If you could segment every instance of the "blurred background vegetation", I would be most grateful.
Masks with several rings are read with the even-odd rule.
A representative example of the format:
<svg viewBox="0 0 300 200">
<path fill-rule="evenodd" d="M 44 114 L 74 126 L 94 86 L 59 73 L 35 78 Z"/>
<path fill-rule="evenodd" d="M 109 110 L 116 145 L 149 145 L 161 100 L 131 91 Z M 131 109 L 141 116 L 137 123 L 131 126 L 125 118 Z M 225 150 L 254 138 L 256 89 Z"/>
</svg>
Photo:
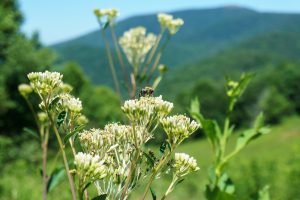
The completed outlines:
<svg viewBox="0 0 300 200">
<path fill-rule="evenodd" d="M 155 94 L 162 94 L 164 98 L 175 103 L 175 113 L 185 113 L 192 98 L 196 97 L 200 99 L 203 114 L 208 117 L 224 118 L 226 103 L 224 86 L 225 76 L 237 77 L 243 72 L 255 72 L 256 76 L 240 101 L 234 114 L 234 121 L 240 129 L 252 123 L 253 117 L 263 110 L 268 122 L 272 127 L 272 133 L 252 145 L 237 158 L 234 165 L 228 167 L 237 185 L 238 199 L 257 199 L 257 190 L 269 184 L 271 199 L 299 199 L 300 175 L 300 120 L 299 116 L 300 110 L 300 14 L 264 13 L 241 7 L 219 7 L 221 8 L 178 11 L 171 14 L 184 19 L 185 25 L 171 42 L 161 61 L 170 68 Z M 117 95 L 112 89 L 112 82 L 104 50 L 104 45 L 99 33 L 95 31 L 72 40 L 46 47 L 40 42 L 38 32 L 27 37 L 20 29 L 24 19 L 15 0 L 1 0 L 0 5 L 0 178 L 0 199 L 39 199 L 41 194 L 40 163 L 40 148 L 34 138 L 24 132 L 24 127 L 35 128 L 30 113 L 24 101 L 17 91 L 17 86 L 21 83 L 27 82 L 26 74 L 33 71 L 56 70 L 64 74 L 64 81 L 72 85 L 74 94 L 83 101 L 85 115 L 89 118 L 91 127 L 101 127 L 108 122 L 119 121 L 122 117 Z M 185 181 L 180 189 L 174 193 L 171 199 L 180 199 L 184 197 L 191 199 L 202 199 L 208 166 L 211 161 L 211 153 L 200 131 L 180 149 L 197 158 L 202 170 L 196 175 Z M 155 15 L 145 15 L 126 19 L 119 22 L 117 28 L 118 35 L 133 26 L 144 25 L 149 31 L 158 32 Z M 62 181 L 62 187 L 57 188 L 50 194 L 51 199 L 68 199 L 67 185 Z M 56 143 L 49 143 L 52 149 L 51 156 L 57 148 Z M 163 180 L 162 187 L 166 186 Z"/>
</svg>

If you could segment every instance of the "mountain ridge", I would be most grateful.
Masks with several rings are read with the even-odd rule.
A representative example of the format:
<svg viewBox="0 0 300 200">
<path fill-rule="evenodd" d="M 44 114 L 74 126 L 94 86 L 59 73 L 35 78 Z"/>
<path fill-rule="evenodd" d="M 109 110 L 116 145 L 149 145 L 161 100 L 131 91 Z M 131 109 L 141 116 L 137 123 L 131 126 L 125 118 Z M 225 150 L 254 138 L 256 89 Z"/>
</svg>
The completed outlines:
<svg viewBox="0 0 300 200">
<path fill-rule="evenodd" d="M 282 31 L 300 33 L 300 26 L 296 26 L 300 23 L 300 14 L 288 14 L 266 13 L 248 9 L 240 8 L 228 8 L 221 7 L 212 9 L 197 9 L 178 11 L 171 13 L 176 17 L 184 18 L 185 23 L 181 30 L 172 39 L 162 58 L 162 63 L 167 65 L 171 69 L 169 73 L 173 73 L 174 69 L 198 62 L 204 59 L 215 55 L 242 42 L 260 35 Z M 110 73 L 103 47 L 101 44 L 102 37 L 97 30 L 74 40 L 59 44 L 51 47 L 61 56 L 59 61 L 73 60 L 79 63 L 87 74 L 90 76 L 94 83 L 99 84 L 112 85 Z M 128 18 L 118 23 L 116 31 L 119 36 L 126 30 L 137 25 L 142 25 L 146 27 L 148 31 L 157 33 L 159 30 L 159 25 L 156 19 L 156 14 Z"/>
</svg>

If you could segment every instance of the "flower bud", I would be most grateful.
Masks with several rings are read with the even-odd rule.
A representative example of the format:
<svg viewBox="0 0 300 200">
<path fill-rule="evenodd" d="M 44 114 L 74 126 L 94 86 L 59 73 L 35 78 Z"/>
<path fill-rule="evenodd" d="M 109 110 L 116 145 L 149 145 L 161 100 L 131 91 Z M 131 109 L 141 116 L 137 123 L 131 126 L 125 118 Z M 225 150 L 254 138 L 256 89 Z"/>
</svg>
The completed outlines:
<svg viewBox="0 0 300 200">
<path fill-rule="evenodd" d="M 28 95 L 29 94 L 33 92 L 33 90 L 31 86 L 27 84 L 20 84 L 18 87 L 18 89 L 20 93 L 23 97 L 27 97 Z"/>
</svg>

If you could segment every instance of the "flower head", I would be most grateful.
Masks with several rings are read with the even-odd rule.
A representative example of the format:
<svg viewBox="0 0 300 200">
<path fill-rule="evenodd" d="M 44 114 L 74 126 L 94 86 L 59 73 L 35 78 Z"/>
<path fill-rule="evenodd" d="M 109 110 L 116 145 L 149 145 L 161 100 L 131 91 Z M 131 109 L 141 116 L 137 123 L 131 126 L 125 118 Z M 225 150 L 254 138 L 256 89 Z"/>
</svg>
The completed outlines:
<svg viewBox="0 0 300 200">
<path fill-rule="evenodd" d="M 173 35 L 177 32 L 184 23 L 184 22 L 181 18 L 173 19 L 173 16 L 168 14 L 163 13 L 159 13 L 157 17 L 162 29 L 165 30 L 163 29 L 167 28 L 170 34 Z"/>
<path fill-rule="evenodd" d="M 75 113 L 80 113 L 82 110 L 82 103 L 79 98 L 76 98 L 69 94 L 62 94 L 58 97 L 60 98 L 60 102 L 59 102 L 64 109 L 68 109 L 70 112 Z"/>
<path fill-rule="evenodd" d="M 187 117 L 183 115 L 174 115 L 176 116 L 171 116 L 161 119 L 161 122 L 166 133 L 170 142 L 173 144 L 178 144 L 182 142 L 183 140 L 187 138 L 200 127 L 200 124 L 199 124 L 193 120 L 191 122 L 190 118 Z"/>
<path fill-rule="evenodd" d="M 84 125 L 88 123 L 89 122 L 88 118 L 84 115 L 81 115 L 77 118 L 76 123 L 79 125 Z"/>
<path fill-rule="evenodd" d="M 144 61 L 146 55 L 153 46 L 156 40 L 156 36 L 154 34 L 150 33 L 146 34 L 146 29 L 143 27 L 136 27 L 124 32 L 123 36 L 119 39 L 119 43 L 121 46 L 129 62 L 134 68 L 134 70 L 137 70 L 138 66 Z"/>
<path fill-rule="evenodd" d="M 85 153 L 80 152 L 75 155 L 75 160 L 74 162 L 76 166 L 76 170 L 78 175 L 82 180 L 85 183 L 92 181 L 103 179 L 107 174 L 107 169 L 103 162 L 104 161 L 101 161 L 99 156 L 97 155 L 85 154 L 87 153 Z"/>
<path fill-rule="evenodd" d="M 113 22 L 115 18 L 119 15 L 119 11 L 117 9 L 113 8 L 109 9 L 95 9 L 94 12 L 95 15 L 100 18 L 107 17 L 108 22 Z"/>
<path fill-rule="evenodd" d="M 43 72 L 32 72 L 27 75 L 30 81 L 30 84 L 34 91 L 43 97 L 50 95 L 52 92 L 62 84 L 62 77 L 64 76 L 57 72 L 52 72 L 47 71 Z"/>
<path fill-rule="evenodd" d="M 130 100 L 126 101 L 122 107 L 123 112 L 125 113 L 130 120 L 142 126 L 147 126 L 156 120 L 160 119 L 164 117 L 170 113 L 173 107 L 173 103 L 168 102 L 163 100 L 161 95 L 158 97 L 141 97 L 140 99 Z"/>
<path fill-rule="evenodd" d="M 200 169 L 197 165 L 197 163 L 195 159 L 187 154 L 183 153 L 175 153 L 175 162 L 174 166 L 175 168 L 175 172 L 176 176 L 181 177 L 186 175 L 192 172 L 198 171 Z"/>
</svg>

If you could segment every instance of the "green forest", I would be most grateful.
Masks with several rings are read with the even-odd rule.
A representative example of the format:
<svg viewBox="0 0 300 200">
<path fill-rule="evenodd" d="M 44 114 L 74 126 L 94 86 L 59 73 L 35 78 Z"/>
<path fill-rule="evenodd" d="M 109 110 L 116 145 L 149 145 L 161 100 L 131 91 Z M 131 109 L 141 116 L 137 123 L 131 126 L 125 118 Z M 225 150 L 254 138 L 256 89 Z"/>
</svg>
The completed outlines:
<svg viewBox="0 0 300 200">
<path fill-rule="evenodd" d="M 185 152 L 197 160 L 200 169 L 194 168 L 192 175 L 176 179 L 162 170 L 159 179 L 149 183 L 149 191 L 144 192 L 145 182 L 129 183 L 134 192 L 113 198 L 106 193 L 104 198 L 89 182 L 83 190 L 81 195 L 88 193 L 85 199 L 160 199 L 184 199 L 209 199 L 213 200 L 242 199 L 257 200 L 282 199 L 296 200 L 300 198 L 300 141 L 300 25 L 300 14 L 265 13 L 242 7 L 219 7 L 221 8 L 185 10 L 170 13 L 175 17 L 182 19 L 185 23 L 172 35 L 162 35 L 161 40 L 168 41 L 167 49 L 162 48 L 161 67 L 150 76 L 148 80 L 159 80 L 153 93 L 154 97 L 162 96 L 165 101 L 174 103 L 174 109 L 167 112 L 176 116 L 180 114 L 195 120 L 201 128 L 193 130 L 193 134 L 184 141 L 172 144 L 165 120 L 161 120 L 160 125 L 148 127 L 151 133 L 155 131 L 153 138 L 145 140 L 138 152 L 144 148 L 155 149 L 153 154 L 161 155 L 160 159 L 145 153 L 140 162 L 155 162 L 156 158 L 163 160 L 170 154 Z M 17 87 L 21 84 L 32 84 L 32 80 L 28 80 L 27 75 L 32 72 L 56 71 L 63 75 L 63 82 L 72 86 L 72 94 L 82 101 L 83 108 L 80 116 L 86 116 L 88 121 L 83 130 L 95 127 L 104 129 L 106 124 L 117 122 L 132 123 L 137 117 L 130 118 L 126 106 L 126 99 L 144 99 L 140 92 L 151 83 L 137 73 L 136 78 L 137 85 L 132 96 L 127 92 L 126 83 L 122 78 L 122 70 L 117 70 L 116 77 L 120 82 L 120 92 L 116 91 L 109 66 L 111 61 L 107 58 L 106 45 L 111 45 L 113 63 L 118 63 L 118 49 L 114 44 L 114 37 L 108 34 L 105 42 L 101 34 L 110 24 L 105 24 L 98 30 L 64 42 L 48 46 L 41 44 L 38 32 L 28 36 L 20 29 L 25 20 L 16 0 L 5 0 L 0 2 L 0 189 L 0 199 L 7 200 L 22 199 L 41 199 L 43 193 L 41 159 L 41 139 L 26 100 L 31 101 L 33 110 L 39 110 L 41 106 L 39 99 L 32 95 L 22 95 Z M 56 140 L 54 131 L 50 130 L 48 149 L 48 178 L 47 193 L 48 199 L 72 199 L 64 166 L 61 146 Z M 162 26 L 157 25 L 157 15 L 151 14 L 127 18 L 116 22 L 115 31 L 118 38 L 130 28 L 143 25 L 149 32 L 159 33 Z M 226 181 L 214 184 L 214 179 L 208 175 L 213 163 L 221 163 L 219 178 L 216 169 L 214 176 Z M 242 148 L 235 153 L 236 141 L 240 141 L 240 136 L 247 137 L 247 131 L 253 131 Z M 61 136 L 74 139 L 73 144 L 78 149 L 82 145 L 77 136 Z M 71 158 L 73 148 L 68 148 L 65 142 L 65 155 Z M 71 168 L 76 169 L 73 158 L 68 160 Z M 215 152 L 218 152 L 218 144 L 221 148 L 219 157 L 215 160 Z M 232 150 L 234 157 L 229 161 L 226 157 Z M 170 181 L 174 181 L 175 186 L 168 188 Z M 62 112 L 54 116 L 59 120 Z M 63 118 L 61 124 L 66 123 L 67 118 Z M 96 12 L 96 16 L 100 19 L 102 15 Z M 153 170 L 159 169 L 152 163 Z M 263 112 L 264 120 L 259 118 Z M 218 139 L 217 134 L 225 136 Z M 80 126 L 77 131 L 83 131 Z M 224 128 L 217 128 L 224 124 Z"/>
</svg>

